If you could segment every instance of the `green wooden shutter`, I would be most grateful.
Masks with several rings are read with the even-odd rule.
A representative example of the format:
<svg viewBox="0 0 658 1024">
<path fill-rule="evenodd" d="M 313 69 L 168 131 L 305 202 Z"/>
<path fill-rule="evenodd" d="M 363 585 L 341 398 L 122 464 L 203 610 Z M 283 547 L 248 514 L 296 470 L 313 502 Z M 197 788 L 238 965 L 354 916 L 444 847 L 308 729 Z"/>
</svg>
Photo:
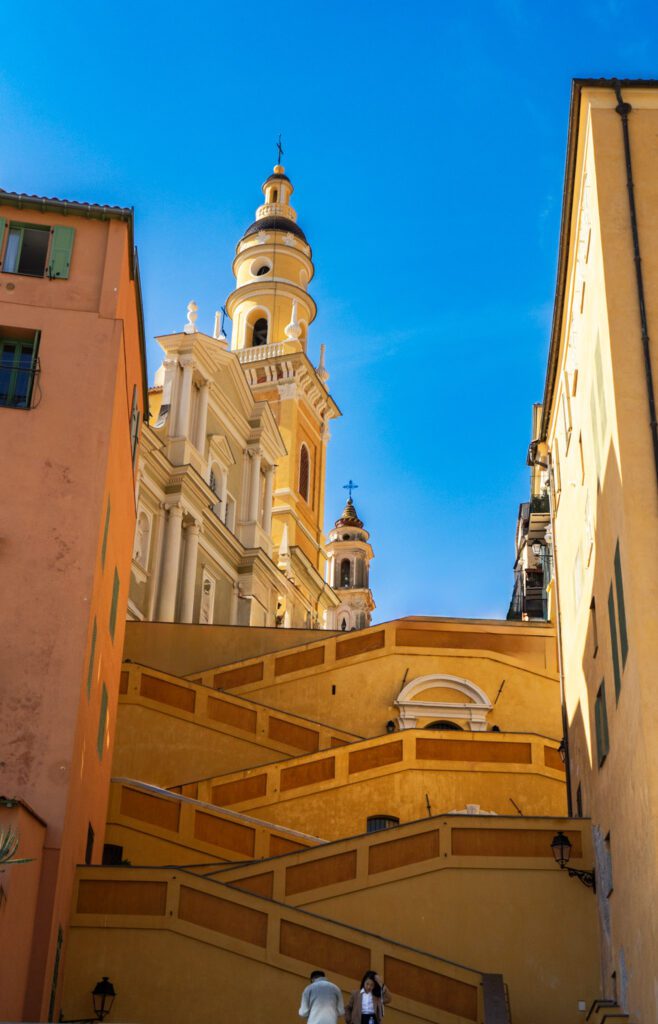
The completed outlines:
<svg viewBox="0 0 658 1024">
<path fill-rule="evenodd" d="M 114 575 L 112 597 L 109 624 L 109 630 L 112 642 L 114 639 L 117 617 L 117 611 L 120 583 L 120 579 L 117 571 L 115 567 Z"/>
<path fill-rule="evenodd" d="M 94 617 L 88 669 L 87 682 L 86 688 L 88 698 L 90 697 L 93 677 L 93 672 L 95 656 L 95 652 L 97 639 L 97 621 Z"/>
<path fill-rule="evenodd" d="M 599 766 L 603 763 L 609 751 L 609 739 L 607 713 L 605 694 L 605 684 L 603 680 L 597 694 L 595 704 L 595 722 L 598 762 Z"/>
<path fill-rule="evenodd" d="M 621 567 L 619 542 L 617 542 L 614 560 L 615 576 L 617 595 L 617 602 L 622 662 L 622 666 L 625 667 L 629 648 L 625 609 L 622 572 Z"/>
<path fill-rule="evenodd" d="M 615 695 L 618 703 L 621 690 L 621 675 L 619 657 L 619 649 L 618 645 L 613 587 L 612 582 L 609 589 L 608 604 L 608 612 L 610 633 Z"/>
<path fill-rule="evenodd" d="M 97 750 L 99 758 L 102 761 L 104 749 L 108 710 L 108 692 L 105 683 L 103 683 L 102 690 L 97 741 Z"/>
<path fill-rule="evenodd" d="M 71 257 L 75 229 L 70 227 L 54 226 L 50 260 L 48 267 L 49 277 L 54 278 L 65 279 L 69 277 Z"/>
<path fill-rule="evenodd" d="M 2 253 L 2 249 L 4 240 L 4 236 L 6 223 L 6 218 L 0 218 L 0 256 Z"/>
</svg>

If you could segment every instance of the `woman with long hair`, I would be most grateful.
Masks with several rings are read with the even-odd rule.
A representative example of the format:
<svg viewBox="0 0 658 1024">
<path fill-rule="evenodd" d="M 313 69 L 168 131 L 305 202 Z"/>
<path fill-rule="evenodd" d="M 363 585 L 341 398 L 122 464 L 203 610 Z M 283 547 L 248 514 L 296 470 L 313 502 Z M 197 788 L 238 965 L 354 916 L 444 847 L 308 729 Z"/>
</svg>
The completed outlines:
<svg viewBox="0 0 658 1024">
<path fill-rule="evenodd" d="M 391 996 L 380 975 L 372 970 L 368 970 L 363 977 L 360 988 L 351 993 L 345 1009 L 345 1024 L 381 1024 L 384 1013 L 384 1006 L 391 1002 Z"/>
</svg>

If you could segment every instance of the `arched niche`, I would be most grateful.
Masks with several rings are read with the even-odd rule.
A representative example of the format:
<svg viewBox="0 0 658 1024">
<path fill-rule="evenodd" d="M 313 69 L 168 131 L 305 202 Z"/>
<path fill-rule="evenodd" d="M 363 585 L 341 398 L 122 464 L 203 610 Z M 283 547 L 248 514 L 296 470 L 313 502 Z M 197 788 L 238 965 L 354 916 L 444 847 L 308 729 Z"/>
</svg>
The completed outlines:
<svg viewBox="0 0 658 1024">
<path fill-rule="evenodd" d="M 438 721 L 450 721 L 463 728 L 468 728 L 472 731 L 486 731 L 488 713 L 493 708 L 490 700 L 481 688 L 465 678 L 441 674 L 433 674 L 414 679 L 405 685 L 394 703 L 399 709 L 398 725 L 400 729 L 424 727 Z"/>
</svg>

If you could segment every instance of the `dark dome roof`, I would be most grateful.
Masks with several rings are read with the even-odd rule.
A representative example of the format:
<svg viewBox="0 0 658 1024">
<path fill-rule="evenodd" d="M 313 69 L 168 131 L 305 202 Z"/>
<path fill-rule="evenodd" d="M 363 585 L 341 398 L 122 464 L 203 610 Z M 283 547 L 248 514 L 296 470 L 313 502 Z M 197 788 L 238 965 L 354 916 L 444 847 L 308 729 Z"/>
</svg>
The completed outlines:
<svg viewBox="0 0 658 1024">
<path fill-rule="evenodd" d="M 275 180 L 282 180 L 286 181 L 290 183 L 290 179 L 287 175 L 283 173 L 279 173 L 275 172 L 268 177 L 263 184 L 263 186 L 269 182 Z"/>
<path fill-rule="evenodd" d="M 342 526 L 350 526 L 362 529 L 363 527 L 363 522 L 359 518 L 354 505 L 353 500 L 350 495 L 346 504 L 341 517 L 335 522 L 335 528 L 339 528 Z"/>
<path fill-rule="evenodd" d="M 303 231 L 295 222 L 288 218 L 280 216 L 270 216 L 257 220 L 251 224 L 244 233 L 243 238 L 256 234 L 260 231 L 277 230 L 293 234 L 304 242 L 307 241 Z"/>
</svg>

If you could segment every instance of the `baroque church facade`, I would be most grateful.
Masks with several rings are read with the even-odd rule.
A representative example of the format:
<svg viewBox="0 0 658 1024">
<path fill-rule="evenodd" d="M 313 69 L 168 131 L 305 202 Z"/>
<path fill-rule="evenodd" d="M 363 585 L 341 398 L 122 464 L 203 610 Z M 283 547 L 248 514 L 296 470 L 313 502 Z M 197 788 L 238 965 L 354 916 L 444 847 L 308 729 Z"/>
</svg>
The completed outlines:
<svg viewBox="0 0 658 1024">
<path fill-rule="evenodd" d="M 367 577 L 372 552 L 362 521 L 342 518 L 343 534 L 332 533 L 329 548 L 323 536 L 326 460 L 330 421 L 341 414 L 328 389 L 323 346 L 317 367 L 307 356 L 309 330 L 317 311 L 308 289 L 314 273 L 311 249 L 291 204 L 293 185 L 280 164 L 263 184 L 264 202 L 237 245 L 233 269 L 236 285 L 225 304 L 233 326 L 229 344 L 217 315 L 214 337 L 198 332 L 196 303 L 188 305 L 188 322 L 180 332 L 157 338 L 164 355 L 150 392 L 150 423 L 144 424 L 138 474 L 137 519 L 128 615 L 135 620 L 256 626 L 355 629 L 368 625 L 374 604 Z M 351 569 L 346 573 L 335 561 L 342 546 Z M 349 551 L 345 545 L 347 528 L 351 529 Z"/>
</svg>

